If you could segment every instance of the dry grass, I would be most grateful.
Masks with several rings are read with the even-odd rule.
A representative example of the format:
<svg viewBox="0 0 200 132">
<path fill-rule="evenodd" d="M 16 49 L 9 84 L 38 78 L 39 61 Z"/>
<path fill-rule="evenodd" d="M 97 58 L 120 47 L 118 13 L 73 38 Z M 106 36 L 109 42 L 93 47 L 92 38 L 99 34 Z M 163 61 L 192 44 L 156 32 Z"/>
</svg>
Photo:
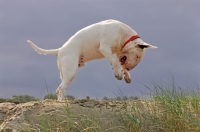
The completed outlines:
<svg viewBox="0 0 200 132">
<path fill-rule="evenodd" d="M 36 127 L 28 128 L 27 131 L 33 131 L 56 132 L 200 132 L 200 97 L 198 93 L 184 93 L 182 89 L 178 86 L 176 86 L 173 82 L 166 85 L 160 85 L 153 83 L 153 88 L 146 87 L 152 91 L 150 99 L 146 100 L 135 100 L 123 101 L 123 108 L 115 107 L 111 110 L 91 108 L 84 109 L 80 106 L 76 106 L 72 109 L 67 106 L 63 104 L 64 112 L 58 111 L 58 115 L 52 115 L 52 117 L 48 115 L 42 114 L 37 117 L 39 122 L 40 123 L 34 126 Z"/>
</svg>

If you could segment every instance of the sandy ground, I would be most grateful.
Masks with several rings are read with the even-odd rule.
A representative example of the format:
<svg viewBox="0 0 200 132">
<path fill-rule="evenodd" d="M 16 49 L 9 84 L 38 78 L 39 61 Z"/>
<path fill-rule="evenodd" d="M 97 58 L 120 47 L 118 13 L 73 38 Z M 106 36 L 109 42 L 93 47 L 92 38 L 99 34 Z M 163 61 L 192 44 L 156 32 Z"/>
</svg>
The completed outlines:
<svg viewBox="0 0 200 132">
<path fill-rule="evenodd" d="M 54 100 L 47 100 L 30 102 L 18 104 L 10 103 L 0 103 L 0 131 L 3 132 L 18 132 L 25 131 L 33 129 L 33 130 L 37 130 L 37 127 L 42 124 L 41 120 L 41 118 L 45 118 L 45 120 L 53 121 L 58 122 L 63 120 L 68 117 L 66 117 L 66 112 L 72 112 L 76 114 L 88 115 L 89 114 L 93 116 L 106 117 L 107 117 L 112 114 L 113 109 L 117 107 L 119 110 L 123 107 L 124 103 L 119 101 L 99 101 L 86 98 L 87 99 L 68 101 L 62 102 Z M 106 120 L 105 123 L 106 125 Z"/>
</svg>

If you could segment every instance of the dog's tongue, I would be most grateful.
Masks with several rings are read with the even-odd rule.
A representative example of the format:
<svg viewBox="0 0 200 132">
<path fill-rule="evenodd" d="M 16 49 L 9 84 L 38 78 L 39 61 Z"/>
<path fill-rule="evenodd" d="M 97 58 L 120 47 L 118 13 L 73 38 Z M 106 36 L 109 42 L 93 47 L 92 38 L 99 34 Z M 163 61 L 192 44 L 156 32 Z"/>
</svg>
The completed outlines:
<svg viewBox="0 0 200 132">
<path fill-rule="evenodd" d="M 125 63 L 126 62 L 121 62 L 121 65 L 124 65 Z"/>
</svg>

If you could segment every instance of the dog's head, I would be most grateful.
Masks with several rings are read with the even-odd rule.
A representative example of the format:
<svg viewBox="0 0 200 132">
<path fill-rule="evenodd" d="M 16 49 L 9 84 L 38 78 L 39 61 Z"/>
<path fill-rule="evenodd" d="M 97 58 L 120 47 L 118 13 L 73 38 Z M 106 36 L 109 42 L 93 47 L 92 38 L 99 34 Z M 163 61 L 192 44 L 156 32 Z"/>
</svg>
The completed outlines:
<svg viewBox="0 0 200 132">
<path fill-rule="evenodd" d="M 131 44 L 130 44 L 124 52 L 123 51 L 118 55 L 120 63 L 121 63 L 122 67 L 128 70 L 129 71 L 131 70 L 142 60 L 145 53 L 146 49 L 151 48 L 158 48 L 155 46 L 153 46 L 144 42 L 135 42 Z"/>
</svg>

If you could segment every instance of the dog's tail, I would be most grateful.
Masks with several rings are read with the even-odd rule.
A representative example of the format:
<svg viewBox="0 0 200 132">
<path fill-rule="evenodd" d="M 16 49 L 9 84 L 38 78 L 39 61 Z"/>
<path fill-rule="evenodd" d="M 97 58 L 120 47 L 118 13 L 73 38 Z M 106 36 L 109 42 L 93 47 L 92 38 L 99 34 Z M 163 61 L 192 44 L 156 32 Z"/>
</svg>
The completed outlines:
<svg viewBox="0 0 200 132">
<path fill-rule="evenodd" d="M 58 49 L 53 49 L 47 50 L 37 47 L 34 43 L 29 40 L 27 40 L 27 41 L 32 48 L 37 52 L 40 54 L 47 55 L 53 55 L 57 56 L 58 54 Z"/>
</svg>

